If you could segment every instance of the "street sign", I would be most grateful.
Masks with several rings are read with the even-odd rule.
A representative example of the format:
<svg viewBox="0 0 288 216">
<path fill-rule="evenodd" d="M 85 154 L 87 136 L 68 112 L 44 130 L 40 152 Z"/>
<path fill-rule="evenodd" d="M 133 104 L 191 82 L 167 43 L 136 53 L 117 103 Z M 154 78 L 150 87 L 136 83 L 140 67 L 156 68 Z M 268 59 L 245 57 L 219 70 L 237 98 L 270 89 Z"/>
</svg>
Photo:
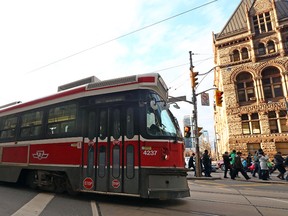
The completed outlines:
<svg viewBox="0 0 288 216">
<path fill-rule="evenodd" d="M 201 94 L 201 102 L 202 106 L 210 106 L 209 98 L 209 94 L 204 92 L 202 93 Z"/>
</svg>

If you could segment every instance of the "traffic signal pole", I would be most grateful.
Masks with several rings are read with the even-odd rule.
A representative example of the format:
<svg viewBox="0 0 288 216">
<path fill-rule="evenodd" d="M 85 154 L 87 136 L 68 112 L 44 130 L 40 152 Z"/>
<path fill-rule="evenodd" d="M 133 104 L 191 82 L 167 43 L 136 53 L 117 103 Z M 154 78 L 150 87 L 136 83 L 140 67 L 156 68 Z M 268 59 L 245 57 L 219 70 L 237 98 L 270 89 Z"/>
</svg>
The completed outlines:
<svg viewBox="0 0 288 216">
<path fill-rule="evenodd" d="M 192 117 L 193 124 L 192 122 L 193 128 L 194 138 L 195 142 L 196 164 L 195 163 L 196 167 L 196 177 L 201 177 L 202 175 L 200 159 L 199 142 L 198 130 L 197 111 L 197 103 L 196 92 L 195 88 L 197 84 L 195 78 L 194 73 L 197 73 L 196 75 L 198 75 L 198 73 L 193 71 L 194 65 L 193 67 L 192 55 L 193 55 L 192 51 L 189 51 L 190 59 L 190 72 L 192 91 L 192 100 L 193 106 Z"/>
</svg>

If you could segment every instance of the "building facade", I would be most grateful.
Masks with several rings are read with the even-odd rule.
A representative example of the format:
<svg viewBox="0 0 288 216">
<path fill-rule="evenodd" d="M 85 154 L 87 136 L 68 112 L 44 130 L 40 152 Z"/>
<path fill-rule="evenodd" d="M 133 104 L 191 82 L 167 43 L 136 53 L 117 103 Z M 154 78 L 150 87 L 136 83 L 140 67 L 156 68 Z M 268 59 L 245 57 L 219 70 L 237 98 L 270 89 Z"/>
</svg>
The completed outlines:
<svg viewBox="0 0 288 216">
<path fill-rule="evenodd" d="M 219 90 L 224 92 L 222 107 L 218 106 L 214 106 L 215 129 L 217 141 L 217 151 L 218 155 L 222 155 L 226 151 L 234 150 L 243 152 L 244 156 L 249 152 L 253 153 L 261 147 L 271 158 L 277 151 L 281 151 L 283 155 L 288 155 L 288 123 L 287 119 L 288 81 L 288 0 L 242 0 L 220 33 L 213 34 L 214 50 L 215 73 L 214 84 Z"/>
</svg>

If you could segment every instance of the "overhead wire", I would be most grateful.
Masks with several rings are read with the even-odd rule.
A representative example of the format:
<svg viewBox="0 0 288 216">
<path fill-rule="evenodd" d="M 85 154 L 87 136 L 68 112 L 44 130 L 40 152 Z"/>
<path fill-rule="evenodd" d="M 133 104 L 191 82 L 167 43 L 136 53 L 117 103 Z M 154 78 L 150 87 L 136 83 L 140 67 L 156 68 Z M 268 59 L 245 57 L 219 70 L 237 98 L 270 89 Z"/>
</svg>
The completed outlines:
<svg viewBox="0 0 288 216">
<path fill-rule="evenodd" d="M 183 81 L 175 87 L 171 86 L 173 87 L 169 87 L 169 90 L 170 88 L 173 92 L 174 91 L 183 86 L 184 83 L 187 82 L 187 79 L 186 79 Z M 198 65 L 204 62 L 213 58 L 214 57 L 209 57 L 211 58 L 202 59 L 204 60 L 195 61 L 195 63 L 200 62 L 196 65 Z M 184 71 L 181 75 L 180 73 L 180 77 L 179 75 L 175 80 L 171 81 L 171 83 L 178 79 L 187 73 L 187 71 Z M 202 82 L 205 77 L 211 72 L 211 70 L 205 73 L 201 74 L 198 75 L 206 75 L 206 76 L 202 78 L 200 82 Z M 188 63 L 184 65 L 188 65 L 191 63 Z"/>
<path fill-rule="evenodd" d="M 26 72 L 27 74 L 35 72 L 47 67 L 55 64 L 83 53 L 96 48 L 125 37 L 135 33 L 146 29 L 164 22 L 182 15 L 190 12 L 197 9 L 204 7 L 217 1 L 219 0 L 213 0 L 209 2 L 208 2 L 190 9 L 185 11 L 169 17 L 156 22 L 145 26 L 127 33 L 119 36 L 100 43 L 88 48 L 82 50 L 67 56 L 54 61 L 42 66 Z"/>
</svg>

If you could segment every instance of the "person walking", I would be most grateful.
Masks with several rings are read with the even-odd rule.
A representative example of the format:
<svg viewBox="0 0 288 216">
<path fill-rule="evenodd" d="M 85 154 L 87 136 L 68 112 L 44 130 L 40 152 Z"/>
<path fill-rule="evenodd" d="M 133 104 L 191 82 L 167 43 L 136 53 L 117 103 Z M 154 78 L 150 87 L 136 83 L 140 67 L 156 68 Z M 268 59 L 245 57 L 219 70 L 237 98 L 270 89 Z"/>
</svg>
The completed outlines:
<svg viewBox="0 0 288 216">
<path fill-rule="evenodd" d="M 203 155 L 202 158 L 202 162 L 204 167 L 204 171 L 205 177 L 212 177 L 211 174 L 212 167 L 211 166 L 211 159 L 208 153 L 208 150 L 205 150 Z"/>
<path fill-rule="evenodd" d="M 232 152 L 230 154 L 230 164 L 233 166 L 235 162 L 236 152 L 236 150 L 232 150 Z"/>
<path fill-rule="evenodd" d="M 252 159 L 251 154 L 249 151 L 247 158 L 246 159 L 247 163 L 247 167 L 250 167 L 252 164 Z"/>
<path fill-rule="evenodd" d="M 269 176 L 269 169 L 267 163 L 269 159 L 268 155 L 265 155 L 263 151 L 264 150 L 259 150 L 258 153 L 259 158 L 260 172 L 259 178 L 263 180 L 268 180 Z"/>
<path fill-rule="evenodd" d="M 192 153 L 192 154 L 189 159 L 188 166 L 189 170 L 190 169 L 192 168 L 194 172 L 194 176 L 196 172 L 194 171 L 196 170 L 195 167 L 195 161 L 194 156 L 195 158 L 195 153 Z"/>
<path fill-rule="evenodd" d="M 270 174 L 274 172 L 277 168 L 279 172 L 279 175 L 277 175 L 278 178 L 282 180 L 284 180 L 284 175 L 286 171 L 284 162 L 285 160 L 282 156 L 281 152 L 280 151 L 278 152 L 274 155 L 274 161 L 275 165 L 273 169 L 271 170 Z"/>
<path fill-rule="evenodd" d="M 255 153 L 253 157 L 254 163 L 254 169 L 252 173 L 252 176 L 255 177 L 256 177 L 256 174 L 257 172 L 260 179 L 259 171 L 260 172 L 259 162 L 258 151 L 255 151 Z"/>
<path fill-rule="evenodd" d="M 232 179 L 232 173 L 234 173 L 235 172 L 234 167 L 236 154 L 236 150 L 232 150 L 232 151 L 229 156 L 230 160 L 230 166 L 231 170 L 230 168 L 230 175 Z M 238 172 L 236 170 L 236 176 L 238 176 Z"/>
<path fill-rule="evenodd" d="M 231 169 L 230 158 L 228 152 L 226 152 L 222 155 L 225 168 L 224 173 L 224 178 L 228 178 L 227 175 L 228 169 L 230 172 L 230 177 L 231 175 Z"/>
<path fill-rule="evenodd" d="M 235 178 L 238 172 L 242 172 L 241 173 L 246 180 L 249 180 L 250 178 L 247 174 L 245 170 L 244 169 L 241 159 L 242 152 L 241 154 L 241 152 L 237 152 L 237 154 L 235 158 L 235 161 L 232 174 L 231 177 L 231 179 L 235 180 Z"/>
</svg>

